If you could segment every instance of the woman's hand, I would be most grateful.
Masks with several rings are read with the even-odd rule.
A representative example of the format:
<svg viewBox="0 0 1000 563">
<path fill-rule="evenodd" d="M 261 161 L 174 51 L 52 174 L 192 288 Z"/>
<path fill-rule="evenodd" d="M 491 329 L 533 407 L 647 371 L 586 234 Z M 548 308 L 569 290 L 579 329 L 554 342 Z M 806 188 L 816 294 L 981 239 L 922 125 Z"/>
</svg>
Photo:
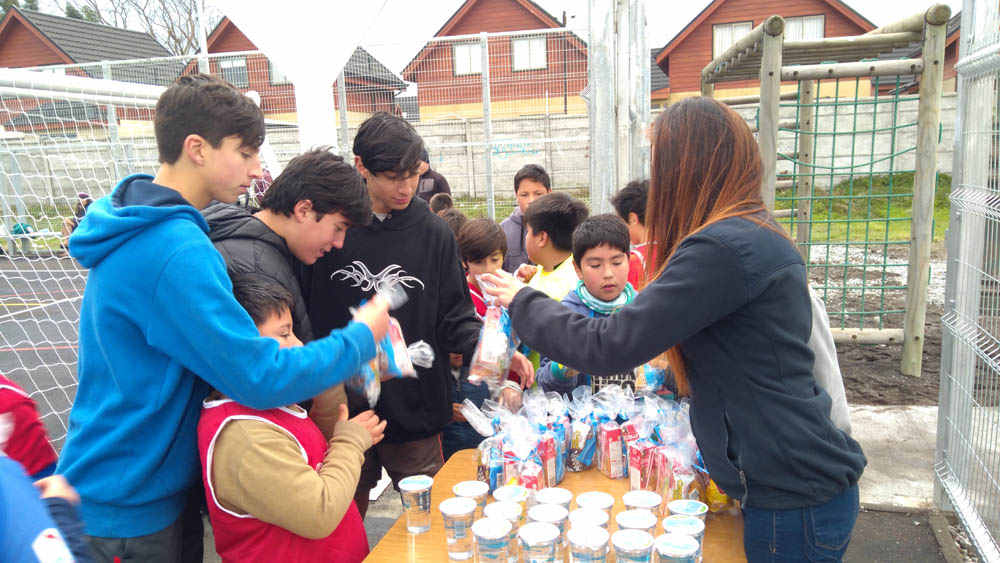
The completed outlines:
<svg viewBox="0 0 1000 563">
<path fill-rule="evenodd" d="M 514 297 L 526 285 L 505 271 L 499 270 L 495 274 L 488 273 L 482 274 L 481 279 L 487 283 L 481 284 L 481 289 L 486 293 L 496 298 L 498 304 L 503 307 L 508 308 Z"/>
</svg>

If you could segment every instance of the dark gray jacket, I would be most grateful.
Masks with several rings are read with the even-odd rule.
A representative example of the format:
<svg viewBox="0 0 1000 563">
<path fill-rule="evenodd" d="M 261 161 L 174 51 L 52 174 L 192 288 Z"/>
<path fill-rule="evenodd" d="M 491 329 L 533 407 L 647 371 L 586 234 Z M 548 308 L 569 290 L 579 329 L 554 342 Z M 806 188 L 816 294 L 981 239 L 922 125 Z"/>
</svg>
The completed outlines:
<svg viewBox="0 0 1000 563">
<path fill-rule="evenodd" d="M 510 216 L 502 221 L 500 225 L 505 234 L 507 242 L 507 251 L 502 268 L 509 273 L 515 273 L 520 266 L 526 263 L 531 264 L 525 249 L 525 227 L 523 224 L 523 218 L 519 207 L 515 207 Z"/>
<path fill-rule="evenodd" d="M 290 252 L 284 239 L 255 217 L 245 208 L 230 204 L 216 203 L 205 209 L 203 213 L 210 228 L 210 239 L 225 261 L 230 272 L 262 274 L 272 279 L 290 292 L 296 302 L 292 312 L 294 333 L 305 344 L 313 339 L 313 334 L 298 282 L 293 272 L 297 260 Z"/>
</svg>

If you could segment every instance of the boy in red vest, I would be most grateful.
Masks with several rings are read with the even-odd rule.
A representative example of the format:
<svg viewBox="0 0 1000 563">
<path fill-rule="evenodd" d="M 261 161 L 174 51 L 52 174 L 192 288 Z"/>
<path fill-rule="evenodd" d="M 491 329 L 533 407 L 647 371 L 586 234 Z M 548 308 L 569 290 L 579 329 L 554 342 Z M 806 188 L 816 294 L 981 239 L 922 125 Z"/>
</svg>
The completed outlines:
<svg viewBox="0 0 1000 563">
<path fill-rule="evenodd" d="M 369 552 L 367 536 L 353 496 L 357 486 L 365 451 L 382 439 L 385 424 L 370 410 L 348 420 L 347 407 L 325 392 L 316 397 L 310 413 L 295 405 L 265 410 L 248 409 L 215 391 L 204 403 L 198 427 L 198 439 L 207 503 L 217 550 L 224 562 L 318 561 L 361 562 Z M 255 322 L 261 336 L 276 339 L 283 349 L 303 346 L 292 330 L 293 296 L 281 286 L 258 274 L 238 274 L 233 277 L 233 294 Z"/>
</svg>

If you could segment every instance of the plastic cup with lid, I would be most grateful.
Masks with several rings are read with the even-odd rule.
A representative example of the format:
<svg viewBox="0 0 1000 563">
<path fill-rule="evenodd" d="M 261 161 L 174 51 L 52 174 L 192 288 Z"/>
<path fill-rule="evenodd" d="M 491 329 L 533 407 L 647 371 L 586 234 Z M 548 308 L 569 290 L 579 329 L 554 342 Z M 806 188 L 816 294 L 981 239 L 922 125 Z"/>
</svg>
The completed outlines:
<svg viewBox="0 0 1000 563">
<path fill-rule="evenodd" d="M 527 514 L 529 522 L 545 522 L 558 526 L 560 533 L 560 544 L 564 546 L 566 542 L 566 535 L 567 523 L 569 511 L 560 505 L 556 504 L 537 504 L 528 510 Z"/>
<path fill-rule="evenodd" d="M 658 536 L 655 540 L 655 550 L 659 563 L 696 563 L 698 560 L 699 544 L 695 539 L 687 535 L 672 533 L 669 533 Z"/>
<path fill-rule="evenodd" d="M 573 497 L 573 493 L 567 489 L 556 487 L 549 487 L 537 491 L 535 495 L 536 502 L 539 504 L 555 504 L 560 505 L 569 510 Z"/>
<path fill-rule="evenodd" d="M 633 529 L 627 529 L 615 532 L 611 537 L 611 542 L 614 548 L 617 561 L 623 563 L 651 563 L 654 540 L 652 535 L 645 531 Z"/>
<path fill-rule="evenodd" d="M 672 515 L 663 519 L 662 523 L 664 534 L 676 533 L 689 536 L 695 539 L 698 543 L 699 548 L 697 555 L 697 560 L 701 561 L 702 553 L 702 545 L 705 528 L 705 522 L 695 517 L 680 515 Z"/>
<path fill-rule="evenodd" d="M 708 505 L 699 501 L 687 499 L 680 499 L 669 502 L 666 507 L 671 515 L 681 515 L 692 516 L 704 520 L 708 512 Z"/>
<path fill-rule="evenodd" d="M 477 562 L 497 562 L 502 563 L 510 560 L 509 549 L 509 539 L 512 527 L 511 521 L 501 518 L 482 518 L 474 522 L 471 529 L 475 544 L 475 556 Z"/>
<path fill-rule="evenodd" d="M 616 516 L 616 520 L 619 530 L 630 529 L 642 530 L 650 534 L 654 533 L 658 519 L 650 510 L 644 509 L 632 509 L 620 512 Z"/>
<path fill-rule="evenodd" d="M 662 496 L 655 492 L 643 490 L 628 491 L 623 496 L 623 503 L 627 509 L 638 509 L 640 508 L 647 509 L 654 513 L 658 513 L 662 500 Z"/>
<path fill-rule="evenodd" d="M 518 560 L 518 545 L 517 532 L 518 532 L 522 515 L 522 508 L 519 504 L 507 501 L 497 501 L 486 506 L 484 510 L 484 516 L 490 518 L 498 518 L 507 520 L 513 525 L 509 533 L 508 561 L 515 562 Z"/>
<path fill-rule="evenodd" d="M 522 525 L 518 532 L 518 536 L 521 549 L 521 561 L 528 563 L 555 563 L 561 546 L 559 542 L 559 530 L 555 525 L 544 522 L 534 522 Z"/>
<path fill-rule="evenodd" d="M 610 518 L 607 512 L 595 508 L 585 507 L 576 509 L 570 512 L 568 517 L 571 528 L 582 527 L 597 526 L 606 529 L 609 527 Z"/>
<path fill-rule="evenodd" d="M 486 504 L 489 491 L 489 484 L 481 481 L 462 481 L 453 486 L 453 494 L 457 497 L 463 497 L 472 498 L 476 501 L 478 506 L 477 511 L 477 517 L 481 517 L 483 513 L 482 511 Z"/>
<path fill-rule="evenodd" d="M 610 536 L 606 529 L 596 526 L 576 526 L 566 533 L 569 545 L 569 563 L 603 563 L 607 560 L 608 544 Z"/>
<path fill-rule="evenodd" d="M 431 529 L 431 517 L 430 513 L 431 505 L 431 490 L 433 483 L 433 479 L 426 475 L 416 475 L 400 480 L 398 486 L 401 496 L 402 503 L 406 517 L 407 531 L 412 534 L 421 534 Z"/>
<path fill-rule="evenodd" d="M 448 550 L 449 559 L 460 561 L 470 559 L 473 554 L 473 541 L 471 529 L 477 505 L 475 500 L 467 497 L 452 497 L 441 502 L 439 506 L 443 519 Z"/>
<path fill-rule="evenodd" d="M 507 485 L 498 487 L 494 490 L 493 495 L 494 500 L 512 502 L 519 504 L 524 511 L 525 505 L 530 495 L 529 490 L 524 487 L 517 485 Z"/>
<path fill-rule="evenodd" d="M 606 493 L 598 491 L 592 491 L 579 494 L 576 498 L 577 506 L 580 508 L 590 507 L 602 510 L 606 512 L 610 515 L 615 502 L 614 497 Z"/>
</svg>

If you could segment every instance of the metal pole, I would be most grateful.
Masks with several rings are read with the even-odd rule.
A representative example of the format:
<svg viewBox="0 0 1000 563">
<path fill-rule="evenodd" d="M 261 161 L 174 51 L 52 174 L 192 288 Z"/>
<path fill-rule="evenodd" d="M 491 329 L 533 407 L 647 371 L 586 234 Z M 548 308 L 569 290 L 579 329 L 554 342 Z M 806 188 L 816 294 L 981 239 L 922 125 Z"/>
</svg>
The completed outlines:
<svg viewBox="0 0 1000 563">
<path fill-rule="evenodd" d="M 763 163 L 764 175 L 762 185 L 762 196 L 765 205 L 770 211 L 774 211 L 777 168 L 777 145 L 779 114 L 780 78 L 782 59 L 782 45 L 784 34 L 784 20 L 779 16 L 771 16 L 763 23 L 762 46 L 762 57 L 760 73 L 760 101 L 758 142 Z"/>
<path fill-rule="evenodd" d="M 800 163 L 797 176 L 796 207 L 796 242 L 805 263 L 809 265 L 809 256 L 811 201 L 813 182 L 812 174 L 815 142 L 813 132 L 815 128 L 815 117 L 816 109 L 814 103 L 817 83 L 811 81 L 799 82 L 799 119 L 798 128 L 800 132 L 797 151 Z"/>
<path fill-rule="evenodd" d="M 901 362 L 901 372 L 907 375 L 920 376 L 929 276 L 930 248 L 932 236 L 934 195 L 936 186 L 937 160 L 937 145 L 940 122 L 940 106 L 947 22 L 950 17 L 950 8 L 945 5 L 936 5 L 926 12 L 925 38 L 922 53 L 924 68 L 920 78 L 917 140 L 913 195 L 913 216 L 911 224 L 911 241 L 908 266 L 904 329 L 906 337 L 904 341 Z"/>
<path fill-rule="evenodd" d="M 630 137 L 631 158 L 629 163 L 630 179 L 648 178 L 650 167 L 650 144 L 646 133 L 650 122 L 650 58 L 647 40 L 645 6 L 645 0 L 632 0 L 630 11 L 631 42 L 632 62 L 631 68 L 637 75 L 634 80 L 630 81 L 632 105 L 636 114 L 631 122 Z"/>
<path fill-rule="evenodd" d="M 591 37 L 588 49 L 588 78 L 591 99 L 589 107 L 590 121 L 590 187 L 591 209 L 593 213 L 600 213 L 605 207 L 604 194 L 610 193 L 613 188 L 617 174 L 615 156 L 615 98 L 613 85 L 615 84 L 614 58 L 615 50 L 614 15 L 614 0 L 590 0 L 589 23 Z"/>
<path fill-rule="evenodd" d="M 106 116 L 112 163 L 116 181 L 126 176 L 120 166 L 121 155 L 118 122 L 115 105 L 110 103 L 106 105 Z M 113 79 L 110 62 L 108 61 L 102 61 L 102 74 L 104 79 L 111 80 Z"/>
<path fill-rule="evenodd" d="M 197 13 L 199 42 L 198 67 L 200 73 L 206 74 L 210 74 L 210 69 L 208 57 L 207 36 L 207 23 L 205 19 L 204 0 L 195 0 Z"/>
<path fill-rule="evenodd" d="M 349 143 L 349 131 L 347 107 L 345 79 L 343 69 L 337 79 L 337 99 L 340 124 L 340 144 L 341 154 L 344 158 L 349 160 L 352 153 L 352 147 Z"/>
<path fill-rule="evenodd" d="M 482 59 L 481 67 L 484 132 L 484 158 L 487 201 L 487 214 L 489 219 L 495 220 L 495 198 L 492 171 L 492 132 L 491 109 L 489 44 L 487 32 L 480 32 L 481 55 Z"/>
<path fill-rule="evenodd" d="M 615 180 L 612 184 L 603 186 L 599 201 L 592 202 L 592 208 L 595 213 L 604 213 L 610 211 L 610 200 L 618 186 L 622 186 L 629 182 L 631 146 L 631 122 L 630 118 L 631 102 L 631 81 L 634 77 L 631 67 L 633 37 L 629 19 L 630 0 L 616 0 L 614 10 L 614 19 L 616 31 L 615 42 L 614 91 L 615 152 L 616 170 Z"/>
</svg>

